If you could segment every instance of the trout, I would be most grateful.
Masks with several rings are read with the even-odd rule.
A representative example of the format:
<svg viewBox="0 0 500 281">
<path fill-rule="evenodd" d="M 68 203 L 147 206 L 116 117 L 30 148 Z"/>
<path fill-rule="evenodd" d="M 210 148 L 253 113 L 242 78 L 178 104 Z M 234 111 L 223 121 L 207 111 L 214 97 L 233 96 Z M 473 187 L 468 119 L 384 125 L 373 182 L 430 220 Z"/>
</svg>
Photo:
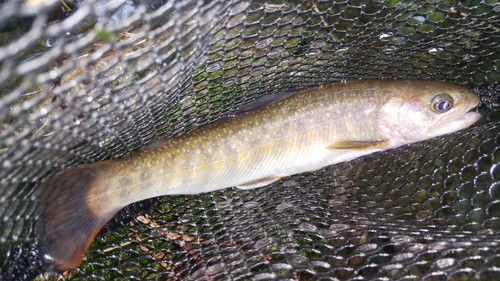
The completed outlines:
<svg viewBox="0 0 500 281">
<path fill-rule="evenodd" d="M 119 210 L 134 202 L 163 195 L 194 194 L 213 191 L 234 186 L 245 190 L 267 185 L 286 176 L 317 169 L 372 153 L 389 149 L 457 131 L 470 126 L 480 118 L 480 113 L 468 112 L 479 104 L 479 98 L 467 89 L 441 82 L 401 80 L 360 80 L 349 82 L 322 86 L 301 91 L 256 109 L 248 113 L 220 120 L 180 136 L 164 140 L 130 158 L 110 160 L 73 167 L 59 172 L 40 186 L 40 225 L 39 229 L 40 251 L 45 265 L 55 270 L 62 271 L 74 268 L 79 265 L 97 233 Z"/>
</svg>

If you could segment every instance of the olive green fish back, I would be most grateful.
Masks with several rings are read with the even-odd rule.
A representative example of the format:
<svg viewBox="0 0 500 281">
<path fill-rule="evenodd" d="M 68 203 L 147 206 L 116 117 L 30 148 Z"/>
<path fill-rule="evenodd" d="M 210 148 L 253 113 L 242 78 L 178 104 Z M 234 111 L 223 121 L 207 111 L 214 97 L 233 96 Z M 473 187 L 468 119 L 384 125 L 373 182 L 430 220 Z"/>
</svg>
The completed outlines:
<svg viewBox="0 0 500 281">
<path fill-rule="evenodd" d="M 139 148 L 160 138 L 174 136 L 234 114 L 239 106 L 266 95 L 291 92 L 322 84 L 355 79 L 424 79 L 446 81 L 473 89 L 483 99 L 479 109 L 485 118 L 467 130 L 308 173 L 287 178 L 266 187 L 248 191 L 233 189 L 193 196 L 169 196 L 136 203 L 120 212 L 97 237 L 79 268 L 63 273 L 68 280 L 94 279 L 99 280 L 269 280 L 278 279 L 319 280 L 342 280 L 383 278 L 413 280 L 500 280 L 500 4 L 495 0 L 441 1 L 325 1 L 119 0 L 113 1 L 59 0 L 7 0 L 0 3 L 0 280 L 58 280 L 58 274 L 44 275 L 38 250 L 38 185 L 57 171 L 67 167 L 137 154 Z"/>
</svg>

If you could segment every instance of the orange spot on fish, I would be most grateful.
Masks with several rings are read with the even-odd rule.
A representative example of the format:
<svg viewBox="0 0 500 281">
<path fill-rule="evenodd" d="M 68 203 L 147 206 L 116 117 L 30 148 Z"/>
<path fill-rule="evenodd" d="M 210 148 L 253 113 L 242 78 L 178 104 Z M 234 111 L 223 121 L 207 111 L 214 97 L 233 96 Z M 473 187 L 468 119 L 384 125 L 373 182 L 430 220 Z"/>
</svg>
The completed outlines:
<svg viewBox="0 0 500 281">
<path fill-rule="evenodd" d="M 231 163 L 234 163 L 235 162 L 235 158 L 233 157 L 231 157 L 227 160 Z"/>
<path fill-rule="evenodd" d="M 310 135 L 310 140 L 316 140 L 317 138 L 317 134 L 315 132 L 311 132 Z"/>
<path fill-rule="evenodd" d="M 269 144 L 265 144 L 263 148 L 264 148 L 264 151 L 269 151 L 270 149 L 270 145 Z"/>
<path fill-rule="evenodd" d="M 208 163 L 203 163 L 202 166 L 203 169 L 208 169 L 209 167 Z"/>
<path fill-rule="evenodd" d="M 256 146 L 253 148 L 253 152 L 258 152 L 259 148 Z"/>
<path fill-rule="evenodd" d="M 222 167 L 223 165 L 223 161 L 217 161 L 216 164 L 217 167 Z"/>
<path fill-rule="evenodd" d="M 241 158 L 244 159 L 248 158 L 249 154 L 248 152 L 244 152 L 242 153 L 241 154 Z"/>
</svg>

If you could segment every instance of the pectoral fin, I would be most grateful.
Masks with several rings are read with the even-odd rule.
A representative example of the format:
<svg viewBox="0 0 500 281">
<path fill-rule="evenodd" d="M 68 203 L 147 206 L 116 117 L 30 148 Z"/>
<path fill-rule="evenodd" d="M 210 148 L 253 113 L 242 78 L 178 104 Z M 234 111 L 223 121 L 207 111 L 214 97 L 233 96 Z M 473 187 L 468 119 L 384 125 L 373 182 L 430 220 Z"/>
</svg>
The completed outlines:
<svg viewBox="0 0 500 281">
<path fill-rule="evenodd" d="M 252 181 L 236 186 L 239 189 L 245 190 L 252 189 L 260 187 L 265 186 L 274 182 L 278 180 L 283 177 L 275 176 L 277 177 L 268 177 Z"/>
<path fill-rule="evenodd" d="M 328 146 L 328 148 L 335 149 L 347 149 L 358 150 L 371 149 L 382 148 L 386 146 L 389 142 L 386 138 L 381 140 L 357 141 L 352 141 L 348 140 L 344 141 L 339 141 L 332 144 Z"/>
</svg>

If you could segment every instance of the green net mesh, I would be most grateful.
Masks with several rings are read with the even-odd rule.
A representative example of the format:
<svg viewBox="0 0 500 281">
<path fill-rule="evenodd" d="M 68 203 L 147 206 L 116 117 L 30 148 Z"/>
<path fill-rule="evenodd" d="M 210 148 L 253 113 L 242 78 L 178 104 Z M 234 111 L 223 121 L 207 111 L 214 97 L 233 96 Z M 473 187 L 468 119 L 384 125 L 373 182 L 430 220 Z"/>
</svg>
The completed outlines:
<svg viewBox="0 0 500 281">
<path fill-rule="evenodd" d="M 13 0 L 0 3 L 0 280 L 48 279 L 91 280 L 271 280 L 275 279 L 328 280 L 396 279 L 401 280 L 500 280 L 500 84 L 500 5 L 497 0 L 279 1 L 187 1 L 136 0 L 92 1 L 75 0 L 21 1 Z M 261 96 L 281 92 L 290 92 L 321 84 L 356 79 L 412 79 L 445 80 L 473 89 L 483 99 L 479 110 L 485 118 L 477 125 L 461 132 L 332 166 L 317 172 L 293 176 L 266 187 L 249 191 L 230 189 L 199 195 L 162 197 L 133 204 L 118 214 L 97 237 L 79 268 L 61 274 L 45 274 L 37 248 L 38 206 L 36 187 L 59 169 L 102 160 L 131 156 L 142 146 L 156 139 L 178 135 L 232 114 L 237 107 Z"/>
</svg>

